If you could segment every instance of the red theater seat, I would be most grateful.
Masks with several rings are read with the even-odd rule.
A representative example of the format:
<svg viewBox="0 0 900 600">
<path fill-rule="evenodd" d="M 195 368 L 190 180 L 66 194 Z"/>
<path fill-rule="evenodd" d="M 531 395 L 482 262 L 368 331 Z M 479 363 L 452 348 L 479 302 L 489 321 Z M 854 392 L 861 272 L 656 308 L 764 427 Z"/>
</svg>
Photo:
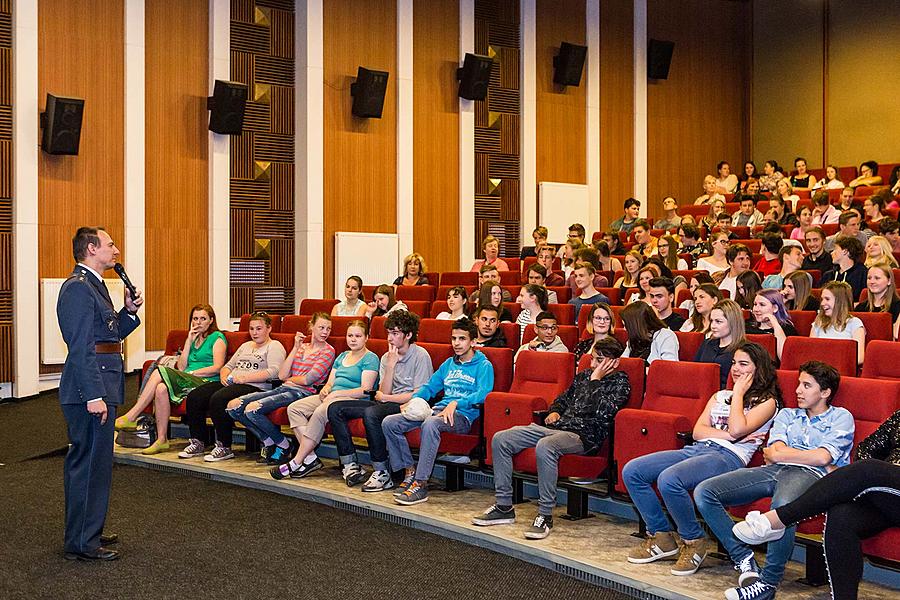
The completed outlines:
<svg viewBox="0 0 900 600">
<path fill-rule="evenodd" d="M 401 285 L 396 288 L 396 298 L 405 302 L 410 301 L 423 301 L 432 302 L 435 298 L 435 287 L 430 285 L 412 286 L 407 286 Z"/>
<path fill-rule="evenodd" d="M 339 301 L 335 299 L 314 299 L 308 298 L 302 300 L 299 307 L 298 314 L 305 315 L 311 315 L 315 312 L 319 311 L 328 313 L 330 314 L 332 309 Z"/>
<path fill-rule="evenodd" d="M 382 316 L 377 317 L 373 317 L 370 324 L 369 336 L 372 337 L 382 339 L 386 339 L 386 334 L 385 325 L 386 317 Z"/>
<path fill-rule="evenodd" d="M 553 286 L 546 288 L 550 291 L 556 292 L 557 298 L 559 304 L 566 304 L 572 296 L 571 288 L 567 286 Z"/>
<path fill-rule="evenodd" d="M 679 361 L 683 361 L 692 362 L 696 355 L 705 338 L 704 334 L 699 332 L 686 332 L 676 331 L 675 333 L 679 343 Z"/>
<path fill-rule="evenodd" d="M 291 333 L 272 333 L 271 338 L 276 340 L 280 342 L 284 348 L 286 353 L 289 353 L 293 347 L 295 334 Z"/>
<path fill-rule="evenodd" d="M 865 359 L 862 371 L 862 378 L 900 380 L 900 342 L 894 342 L 875 340 L 867 345 Z"/>
<path fill-rule="evenodd" d="M 757 343 L 764 347 L 769 353 L 773 360 L 777 360 L 777 343 L 774 335 L 770 334 L 748 334 L 745 336 L 748 341 Z"/>
<path fill-rule="evenodd" d="M 520 345 L 520 328 L 518 324 L 511 322 L 500 322 L 500 328 L 503 332 L 507 342 L 507 347 L 514 351 L 517 350 Z"/>
<path fill-rule="evenodd" d="M 574 351 L 579 339 L 578 329 L 573 325 L 561 325 L 557 333 L 570 352 Z M 533 324 L 528 324 L 522 337 L 521 343 L 524 345 L 532 340 L 536 337 L 536 332 Z"/>
<path fill-rule="evenodd" d="M 787 311 L 795 328 L 800 336 L 808 337 L 811 331 L 812 324 L 815 320 L 817 313 L 816 311 Z"/>
<path fill-rule="evenodd" d="M 713 364 L 664 361 L 655 361 L 649 367 L 645 397 L 640 409 L 622 409 L 616 416 L 613 450 L 617 475 L 615 489 L 624 494 L 626 490 L 621 475 L 621 470 L 629 460 L 656 451 L 682 448 L 685 443 L 677 436 L 681 432 L 690 432 L 708 400 L 719 388 L 719 367 Z"/>
<path fill-rule="evenodd" d="M 853 340 L 813 338 L 798 336 L 787 337 L 783 348 L 781 370 L 796 370 L 804 363 L 811 360 L 820 360 L 835 367 L 842 376 L 855 377 L 857 372 L 857 342 Z"/>
<path fill-rule="evenodd" d="M 462 271 L 464 272 L 445 272 L 441 273 L 440 282 L 440 286 L 455 286 L 459 285 L 476 287 L 478 283 L 478 272 Z"/>
<path fill-rule="evenodd" d="M 446 344 L 450 344 L 451 333 L 452 327 L 455 321 L 449 320 L 422 319 L 419 326 L 419 331 L 418 338 L 420 342 Z"/>
<path fill-rule="evenodd" d="M 506 286 L 510 286 L 521 285 L 521 273 L 517 270 L 512 270 L 508 271 L 500 271 L 500 284 Z"/>
<path fill-rule="evenodd" d="M 645 387 L 646 371 L 646 366 L 643 360 L 638 358 L 619 358 L 619 369 L 623 371 L 628 375 L 631 386 L 631 392 L 628 402 L 623 408 L 640 408 L 643 401 Z M 579 361 L 577 368 L 578 372 L 590 368 L 591 360 L 591 354 L 585 354 Z"/>
<path fill-rule="evenodd" d="M 575 323 L 574 305 L 568 304 L 548 304 L 548 311 L 553 313 L 557 317 L 558 325 L 574 325 Z"/>
<path fill-rule="evenodd" d="M 502 392 L 508 392 L 511 385 L 514 370 L 513 363 L 514 352 L 508 348 L 479 348 L 478 350 L 484 353 L 494 368 L 494 382 L 493 391 Z"/>
<path fill-rule="evenodd" d="M 427 301 L 415 301 L 412 300 L 408 301 L 403 301 L 409 311 L 416 314 L 421 318 L 426 318 L 429 313 L 431 302 Z"/>
<path fill-rule="evenodd" d="M 890 313 L 878 313 L 854 312 L 853 314 L 861 320 L 865 326 L 866 334 L 865 338 L 867 347 L 872 340 L 893 341 L 893 326 Z"/>
</svg>

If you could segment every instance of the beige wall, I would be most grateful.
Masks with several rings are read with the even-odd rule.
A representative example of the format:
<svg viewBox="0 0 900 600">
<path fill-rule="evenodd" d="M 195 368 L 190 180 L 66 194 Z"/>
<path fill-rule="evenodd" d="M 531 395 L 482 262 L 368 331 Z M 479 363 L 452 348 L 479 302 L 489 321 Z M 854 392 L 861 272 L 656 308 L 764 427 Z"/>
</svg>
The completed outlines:
<svg viewBox="0 0 900 600">
<path fill-rule="evenodd" d="M 758 166 L 772 157 L 791 169 L 794 156 L 804 155 L 813 169 L 829 163 L 847 167 L 871 159 L 881 162 L 900 162 L 900 149 L 896 141 L 900 128 L 900 112 L 896 108 L 900 90 L 900 39 L 900 16 L 896 0 L 832 0 L 826 4 L 818 0 L 797 0 L 788 3 L 777 0 L 753 0 L 752 155 Z M 827 70 L 823 70 L 824 54 L 827 46 Z"/>
</svg>

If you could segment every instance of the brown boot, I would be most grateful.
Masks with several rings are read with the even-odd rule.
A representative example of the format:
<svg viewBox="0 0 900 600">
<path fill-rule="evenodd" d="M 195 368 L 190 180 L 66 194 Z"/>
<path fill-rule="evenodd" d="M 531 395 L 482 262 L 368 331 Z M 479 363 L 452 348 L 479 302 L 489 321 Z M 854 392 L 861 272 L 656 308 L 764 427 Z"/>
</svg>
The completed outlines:
<svg viewBox="0 0 900 600">
<path fill-rule="evenodd" d="M 659 532 L 653 535 L 648 535 L 646 539 L 638 546 L 631 549 L 626 557 L 629 563 L 642 564 L 654 562 L 663 559 L 670 559 L 679 553 L 679 546 L 675 534 L 671 532 Z"/>
</svg>

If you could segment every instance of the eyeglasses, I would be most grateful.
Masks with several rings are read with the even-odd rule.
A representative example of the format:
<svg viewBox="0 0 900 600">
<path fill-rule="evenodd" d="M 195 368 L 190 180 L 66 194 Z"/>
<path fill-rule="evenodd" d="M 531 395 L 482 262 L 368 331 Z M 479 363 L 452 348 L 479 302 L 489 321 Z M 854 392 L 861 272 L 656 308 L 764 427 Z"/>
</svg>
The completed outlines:
<svg viewBox="0 0 900 600">
<path fill-rule="evenodd" d="M 537 325 L 536 328 L 537 329 L 541 331 L 553 331 L 558 330 L 558 325 L 553 324 L 555 325 Z"/>
<path fill-rule="evenodd" d="M 730 240 L 725 239 L 722 239 L 718 240 L 714 243 L 719 243 L 723 245 L 730 245 Z"/>
<path fill-rule="evenodd" d="M 606 323 L 611 322 L 611 318 L 607 316 L 596 316 L 591 320 L 601 323 Z"/>
</svg>

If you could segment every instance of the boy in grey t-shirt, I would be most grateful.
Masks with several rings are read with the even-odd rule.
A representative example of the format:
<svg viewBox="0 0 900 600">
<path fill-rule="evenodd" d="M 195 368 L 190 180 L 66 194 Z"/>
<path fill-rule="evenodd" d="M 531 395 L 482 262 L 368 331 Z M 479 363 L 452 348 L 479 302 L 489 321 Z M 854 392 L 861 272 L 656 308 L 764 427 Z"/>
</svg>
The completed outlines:
<svg viewBox="0 0 900 600">
<path fill-rule="evenodd" d="M 395 487 L 389 467 L 386 443 L 381 424 L 386 416 L 399 413 L 401 406 L 412 398 L 413 392 L 426 383 L 433 373 L 433 365 L 429 354 L 425 349 L 415 344 L 419 326 L 418 316 L 406 311 L 395 311 L 388 315 L 385 324 L 388 342 L 388 351 L 381 357 L 380 370 L 380 384 L 372 399 L 347 400 L 332 403 L 328 409 L 328 417 L 343 468 L 343 477 L 349 487 L 366 480 L 368 474 L 359 464 L 348 423 L 352 419 L 363 418 L 373 471 L 362 488 L 364 492 L 384 491 Z"/>
</svg>

